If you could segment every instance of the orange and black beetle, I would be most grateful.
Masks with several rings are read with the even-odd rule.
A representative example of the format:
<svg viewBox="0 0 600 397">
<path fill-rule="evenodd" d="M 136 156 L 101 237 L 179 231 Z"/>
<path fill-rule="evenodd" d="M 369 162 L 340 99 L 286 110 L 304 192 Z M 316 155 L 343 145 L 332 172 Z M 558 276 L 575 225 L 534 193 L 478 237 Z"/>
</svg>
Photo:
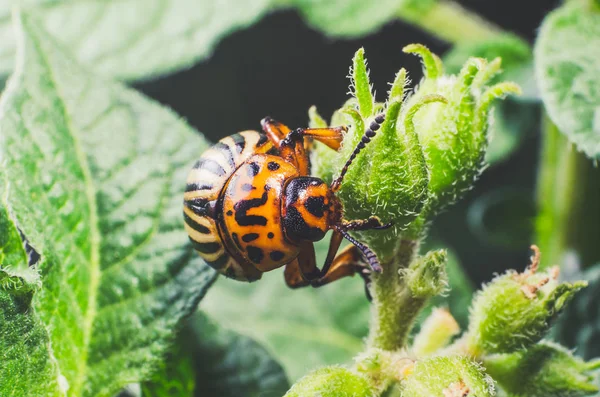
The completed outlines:
<svg viewBox="0 0 600 397">
<path fill-rule="evenodd" d="M 264 132 L 244 131 L 222 139 L 203 154 L 190 172 L 184 197 L 184 212 L 185 226 L 194 247 L 210 266 L 228 277 L 244 281 L 259 280 L 263 273 L 285 265 L 285 280 L 290 287 L 319 286 L 356 273 L 364 275 L 368 264 L 374 271 L 382 271 L 376 256 L 367 246 L 350 237 L 347 231 L 384 228 L 377 217 L 356 221 L 347 221 L 342 218 L 342 206 L 335 194 L 351 162 L 380 127 L 384 117 L 379 114 L 367 130 L 337 179 L 329 186 L 322 180 L 309 175 L 308 143 L 305 138 L 318 140 L 334 150 L 339 149 L 346 127 L 301 129 L 293 130 L 267 117 L 261 121 Z M 325 263 L 321 270 L 317 267 L 313 242 L 321 240 L 329 229 L 334 230 Z M 354 243 L 336 255 L 343 237 Z"/>
</svg>

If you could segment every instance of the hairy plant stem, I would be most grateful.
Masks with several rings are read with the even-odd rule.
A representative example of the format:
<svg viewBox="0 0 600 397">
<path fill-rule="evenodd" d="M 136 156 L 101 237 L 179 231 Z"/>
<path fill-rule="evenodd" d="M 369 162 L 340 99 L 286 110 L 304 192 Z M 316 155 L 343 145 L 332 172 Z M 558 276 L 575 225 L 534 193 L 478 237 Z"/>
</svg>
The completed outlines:
<svg viewBox="0 0 600 397">
<path fill-rule="evenodd" d="M 537 193 L 538 213 L 536 221 L 536 243 L 544 254 L 541 263 L 542 268 L 564 263 L 566 253 L 577 252 L 579 262 L 584 268 L 600 261 L 600 251 L 597 246 L 600 238 L 600 169 L 582 153 L 577 152 L 575 148 L 550 120 L 546 115 L 543 120 L 541 156 L 538 173 Z"/>
<path fill-rule="evenodd" d="M 411 291 L 407 288 L 400 270 L 406 269 L 414 259 L 418 251 L 420 241 L 403 239 L 399 243 L 397 254 L 392 260 L 387 263 L 383 264 L 384 271 L 380 274 L 373 274 L 371 291 L 373 298 L 371 309 L 371 324 L 368 342 L 368 346 L 390 351 L 399 350 L 406 345 L 408 334 L 417 315 L 425 303 L 425 299 L 417 299 L 413 297 Z"/>
<path fill-rule="evenodd" d="M 454 44 L 470 41 L 482 41 L 494 37 L 503 32 L 501 28 L 486 20 L 477 14 L 452 1 L 444 0 L 440 0 L 424 13 L 402 9 L 398 14 L 399 18 L 416 26 L 439 38 Z"/>
</svg>

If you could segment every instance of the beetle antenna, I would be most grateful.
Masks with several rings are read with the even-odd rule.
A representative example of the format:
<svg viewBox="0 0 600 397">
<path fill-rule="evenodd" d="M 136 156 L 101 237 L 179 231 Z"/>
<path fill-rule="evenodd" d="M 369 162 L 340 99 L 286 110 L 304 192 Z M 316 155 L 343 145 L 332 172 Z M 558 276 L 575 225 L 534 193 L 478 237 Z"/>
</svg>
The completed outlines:
<svg viewBox="0 0 600 397">
<path fill-rule="evenodd" d="M 340 227 L 335 227 L 335 230 L 342 234 L 345 238 L 357 247 L 362 253 L 366 260 L 368 264 L 374 272 L 381 273 L 383 269 L 376 255 L 369 247 L 353 238 L 348 232 Z"/>
<path fill-rule="evenodd" d="M 332 192 L 337 192 L 340 188 L 344 177 L 349 167 L 360 152 L 371 140 L 375 136 L 377 131 L 381 126 L 385 119 L 385 113 L 381 113 L 375 117 L 375 118 L 363 135 L 360 141 L 355 148 L 350 157 L 345 164 L 341 171 L 339 176 L 332 182 L 331 186 Z"/>
</svg>

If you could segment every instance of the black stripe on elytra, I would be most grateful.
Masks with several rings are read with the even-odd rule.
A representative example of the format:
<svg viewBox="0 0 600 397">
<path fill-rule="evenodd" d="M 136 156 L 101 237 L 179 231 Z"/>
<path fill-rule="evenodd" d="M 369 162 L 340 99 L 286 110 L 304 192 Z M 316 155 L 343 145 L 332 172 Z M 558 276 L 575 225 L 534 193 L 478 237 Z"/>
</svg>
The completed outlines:
<svg viewBox="0 0 600 397">
<path fill-rule="evenodd" d="M 211 159 L 200 159 L 193 168 L 198 169 L 202 169 L 212 173 L 218 176 L 225 176 L 226 172 L 224 168 L 219 164 L 215 161 Z"/>
<path fill-rule="evenodd" d="M 205 234 L 210 234 L 210 229 L 205 226 L 198 223 L 193 219 L 190 217 L 185 213 L 184 214 L 184 219 L 186 223 L 189 226 L 200 233 Z"/>
<path fill-rule="evenodd" d="M 236 149 L 239 155 L 240 154 L 241 154 L 244 149 L 246 144 L 246 140 L 244 136 L 240 134 L 236 134 L 232 136 L 232 138 L 235 144 Z"/>
<path fill-rule="evenodd" d="M 190 237 L 190 239 L 192 242 L 193 247 L 198 251 L 205 254 L 212 254 L 218 251 L 222 246 L 219 242 L 215 242 L 201 243 L 194 240 Z"/>
<path fill-rule="evenodd" d="M 248 172 L 248 176 L 253 177 L 257 175 L 260 171 L 260 166 L 258 163 L 254 162 L 249 162 L 247 172 Z"/>
<path fill-rule="evenodd" d="M 246 250 L 248 254 L 248 258 L 253 262 L 257 264 L 260 264 L 264 258 L 264 254 L 263 250 L 257 247 L 249 245 Z"/>
<path fill-rule="evenodd" d="M 218 257 L 215 261 L 206 261 L 207 264 L 216 270 L 221 270 L 227 263 L 229 258 L 227 254 L 225 253 L 224 253 Z"/>
<path fill-rule="evenodd" d="M 184 205 L 189 208 L 196 214 L 202 216 L 207 216 L 208 214 L 208 200 L 203 198 L 197 198 L 190 200 L 186 200 L 184 201 Z"/>
<path fill-rule="evenodd" d="M 235 169 L 236 167 L 234 156 L 229 145 L 226 144 L 222 142 L 219 142 L 214 145 L 214 148 L 224 155 L 232 169 Z"/>
<path fill-rule="evenodd" d="M 211 184 L 210 184 L 199 182 L 196 182 L 192 183 L 187 183 L 185 192 L 189 192 L 201 190 L 211 190 L 215 187 Z"/>
<path fill-rule="evenodd" d="M 259 134 L 260 137 L 256 145 L 257 147 L 261 147 L 262 146 L 266 143 L 267 143 L 268 139 L 267 135 L 265 134 Z"/>
<path fill-rule="evenodd" d="M 237 223 L 241 226 L 248 226 L 259 225 L 264 226 L 267 224 L 267 220 L 264 216 L 254 215 L 247 215 L 247 212 L 252 208 L 256 208 L 262 206 L 267 203 L 268 197 L 268 193 L 265 191 L 261 197 L 252 199 L 238 201 L 234 206 L 235 214 L 235 219 Z"/>
<path fill-rule="evenodd" d="M 242 236 L 242 240 L 247 243 L 251 242 L 255 240 L 259 237 L 259 234 L 255 233 L 247 233 Z"/>
<path fill-rule="evenodd" d="M 311 196 L 306 199 L 304 203 L 304 206 L 308 212 L 318 218 L 323 217 L 326 209 L 325 203 L 325 199 L 323 196 L 319 196 L 315 197 Z"/>
<path fill-rule="evenodd" d="M 272 260 L 277 262 L 283 259 L 285 255 L 283 252 L 275 250 L 275 251 L 270 252 L 270 254 L 269 255 Z"/>
</svg>

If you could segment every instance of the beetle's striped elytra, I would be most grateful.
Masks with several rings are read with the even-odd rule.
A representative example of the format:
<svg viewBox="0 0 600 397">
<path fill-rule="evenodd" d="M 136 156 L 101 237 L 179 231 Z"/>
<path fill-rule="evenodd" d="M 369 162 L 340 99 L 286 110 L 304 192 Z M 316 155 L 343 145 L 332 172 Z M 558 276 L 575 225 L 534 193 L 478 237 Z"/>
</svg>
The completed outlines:
<svg viewBox="0 0 600 397">
<path fill-rule="evenodd" d="M 364 276 L 371 269 L 380 270 L 376 256 L 370 249 L 348 235 L 348 231 L 385 228 L 376 217 L 350 222 L 343 220 L 343 208 L 335 194 L 351 161 L 371 138 L 378 127 L 367 130 L 362 140 L 336 181 L 330 186 L 318 178 L 309 176 L 308 138 L 318 140 L 335 150 L 339 149 L 345 127 L 291 130 L 286 126 L 267 117 L 262 122 L 264 133 L 245 131 L 224 138 L 203 153 L 190 172 L 184 196 L 184 215 L 185 227 L 194 248 L 210 266 L 228 277 L 243 281 L 253 281 L 261 278 L 261 274 L 286 265 L 285 278 L 289 287 L 319 286 L 356 273 Z M 329 230 L 334 231 L 325 264 L 320 271 L 316 264 L 313 242 L 322 239 Z M 341 252 L 337 252 L 344 236 L 354 243 Z M 377 117 L 377 125 L 383 121 L 382 115 Z"/>
</svg>

